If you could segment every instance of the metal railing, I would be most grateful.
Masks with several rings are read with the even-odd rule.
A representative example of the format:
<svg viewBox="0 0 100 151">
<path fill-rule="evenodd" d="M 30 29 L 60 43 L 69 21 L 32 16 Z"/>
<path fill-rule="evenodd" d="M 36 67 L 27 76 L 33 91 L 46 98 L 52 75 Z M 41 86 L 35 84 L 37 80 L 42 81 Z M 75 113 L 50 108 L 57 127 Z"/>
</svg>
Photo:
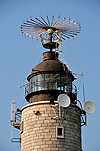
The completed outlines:
<svg viewBox="0 0 100 151">
<path fill-rule="evenodd" d="M 69 84 L 66 86 L 65 80 L 64 81 L 62 80 L 45 80 L 41 81 L 38 81 L 30 83 L 25 87 L 25 95 L 28 95 L 29 93 L 43 90 L 63 90 L 64 92 L 68 91 L 73 93 L 77 93 L 77 87 L 73 84 Z M 67 91 L 66 88 L 66 87 L 67 87 Z"/>
</svg>

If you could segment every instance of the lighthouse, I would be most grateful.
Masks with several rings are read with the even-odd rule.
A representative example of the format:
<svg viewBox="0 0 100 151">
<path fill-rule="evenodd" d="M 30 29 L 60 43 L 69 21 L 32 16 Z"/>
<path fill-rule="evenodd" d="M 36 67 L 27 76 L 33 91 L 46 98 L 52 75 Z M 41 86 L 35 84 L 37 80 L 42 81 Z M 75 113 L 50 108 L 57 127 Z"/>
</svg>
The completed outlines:
<svg viewBox="0 0 100 151">
<path fill-rule="evenodd" d="M 47 23 L 41 15 L 41 20 L 35 17 L 35 20 L 31 19 L 21 25 L 21 32 L 27 36 L 32 38 L 32 39 L 36 38 L 41 40 L 43 47 L 47 50 L 43 54 L 43 61 L 34 67 L 33 67 L 31 72 L 27 78 L 27 84 L 25 84 L 25 98 L 28 104 L 24 106 L 19 110 L 17 108 L 17 114 L 20 113 L 20 121 L 16 122 L 14 115 L 14 106 L 15 102 L 13 100 L 12 107 L 12 118 L 11 125 L 20 130 L 20 134 L 21 136 L 19 140 L 21 144 L 21 151 L 78 151 L 82 150 L 81 130 L 81 126 L 86 124 L 86 112 L 82 108 L 82 107 L 78 105 L 77 94 L 77 87 L 73 83 L 76 78 L 74 76 L 67 66 L 59 58 L 62 51 L 58 49 L 59 45 L 62 45 L 62 40 L 66 38 L 74 37 L 76 35 L 80 32 L 80 25 L 74 22 L 69 20 L 71 19 L 66 20 L 65 17 L 59 21 L 60 17 L 53 23 L 54 17 L 53 15 L 51 24 L 47 15 Z M 88 105 L 88 111 L 92 107 Z M 87 108 L 87 103 L 86 106 Z"/>
<path fill-rule="evenodd" d="M 28 147 L 29 150 L 45 150 L 43 151 L 50 150 L 56 150 L 60 151 L 73 150 L 80 151 L 81 149 L 81 120 L 80 116 L 81 112 L 80 108 L 76 105 L 77 95 L 77 88 L 73 86 L 72 82 L 74 81 L 74 78 L 72 74 L 65 65 L 60 62 L 59 61 L 58 57 L 58 53 L 52 52 L 48 51 L 50 52 L 45 52 L 43 55 L 43 61 L 34 68 L 31 73 L 28 77 L 29 85 L 27 85 L 26 90 L 26 99 L 29 103 L 28 105 L 24 106 L 21 110 L 22 113 L 21 118 L 21 122 L 23 125 L 23 129 L 21 133 L 21 151 L 26 151 Z M 60 94 L 67 94 L 70 98 L 71 102 L 69 106 L 67 107 L 61 107 L 61 117 L 59 117 L 59 103 L 58 105 L 57 99 Z"/>
</svg>

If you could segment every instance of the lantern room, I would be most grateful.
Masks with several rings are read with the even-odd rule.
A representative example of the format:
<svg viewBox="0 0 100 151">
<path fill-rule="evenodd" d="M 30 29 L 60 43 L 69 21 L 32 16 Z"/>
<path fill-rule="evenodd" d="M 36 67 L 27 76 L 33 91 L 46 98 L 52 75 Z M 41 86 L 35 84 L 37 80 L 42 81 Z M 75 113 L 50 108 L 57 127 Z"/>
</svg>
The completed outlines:
<svg viewBox="0 0 100 151">
<path fill-rule="evenodd" d="M 63 95 L 63 93 L 67 94 L 70 98 L 72 103 L 76 103 L 76 100 L 75 102 L 77 95 L 77 90 L 76 86 L 72 83 L 74 80 L 75 79 L 71 72 L 66 65 L 61 62 L 58 57 L 59 56 L 57 52 L 50 51 L 48 52 L 44 52 L 43 55 L 43 62 L 39 63 L 34 69 L 33 68 L 31 74 L 29 75 L 27 79 L 29 82 L 25 89 L 26 100 L 30 103 L 31 103 L 43 100 L 45 101 L 47 100 L 51 100 L 52 103 L 55 100 L 57 100 L 58 95 L 62 93 Z"/>
</svg>

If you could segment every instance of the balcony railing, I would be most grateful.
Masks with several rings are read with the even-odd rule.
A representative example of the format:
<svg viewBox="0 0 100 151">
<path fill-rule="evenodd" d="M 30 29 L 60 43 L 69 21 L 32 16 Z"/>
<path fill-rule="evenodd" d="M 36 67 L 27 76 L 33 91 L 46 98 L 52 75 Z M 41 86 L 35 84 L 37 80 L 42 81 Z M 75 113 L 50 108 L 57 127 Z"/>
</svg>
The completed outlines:
<svg viewBox="0 0 100 151">
<path fill-rule="evenodd" d="M 43 90 L 61 90 L 65 92 L 68 92 L 66 91 L 73 93 L 77 93 L 77 89 L 75 85 L 70 83 L 67 84 L 67 86 L 65 80 L 41 80 L 43 81 L 38 81 L 29 83 L 25 88 L 25 95 L 28 95 L 30 93 Z"/>
</svg>

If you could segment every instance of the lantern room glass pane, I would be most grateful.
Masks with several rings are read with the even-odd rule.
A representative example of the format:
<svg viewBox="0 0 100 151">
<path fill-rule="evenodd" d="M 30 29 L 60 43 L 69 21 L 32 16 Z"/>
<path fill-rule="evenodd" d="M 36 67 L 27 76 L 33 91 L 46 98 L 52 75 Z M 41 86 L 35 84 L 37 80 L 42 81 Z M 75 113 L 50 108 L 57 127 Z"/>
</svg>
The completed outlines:
<svg viewBox="0 0 100 151">
<path fill-rule="evenodd" d="M 33 76 L 30 80 L 29 83 L 29 92 L 31 92 L 43 90 L 63 90 L 65 93 L 66 89 L 66 85 L 68 85 L 66 84 L 71 85 L 72 81 L 71 82 L 71 78 L 68 77 L 68 79 L 66 79 L 66 75 L 62 74 L 52 73 L 44 73 L 46 74 L 41 74 Z M 69 87 L 68 90 L 70 87 L 69 85 Z"/>
</svg>

